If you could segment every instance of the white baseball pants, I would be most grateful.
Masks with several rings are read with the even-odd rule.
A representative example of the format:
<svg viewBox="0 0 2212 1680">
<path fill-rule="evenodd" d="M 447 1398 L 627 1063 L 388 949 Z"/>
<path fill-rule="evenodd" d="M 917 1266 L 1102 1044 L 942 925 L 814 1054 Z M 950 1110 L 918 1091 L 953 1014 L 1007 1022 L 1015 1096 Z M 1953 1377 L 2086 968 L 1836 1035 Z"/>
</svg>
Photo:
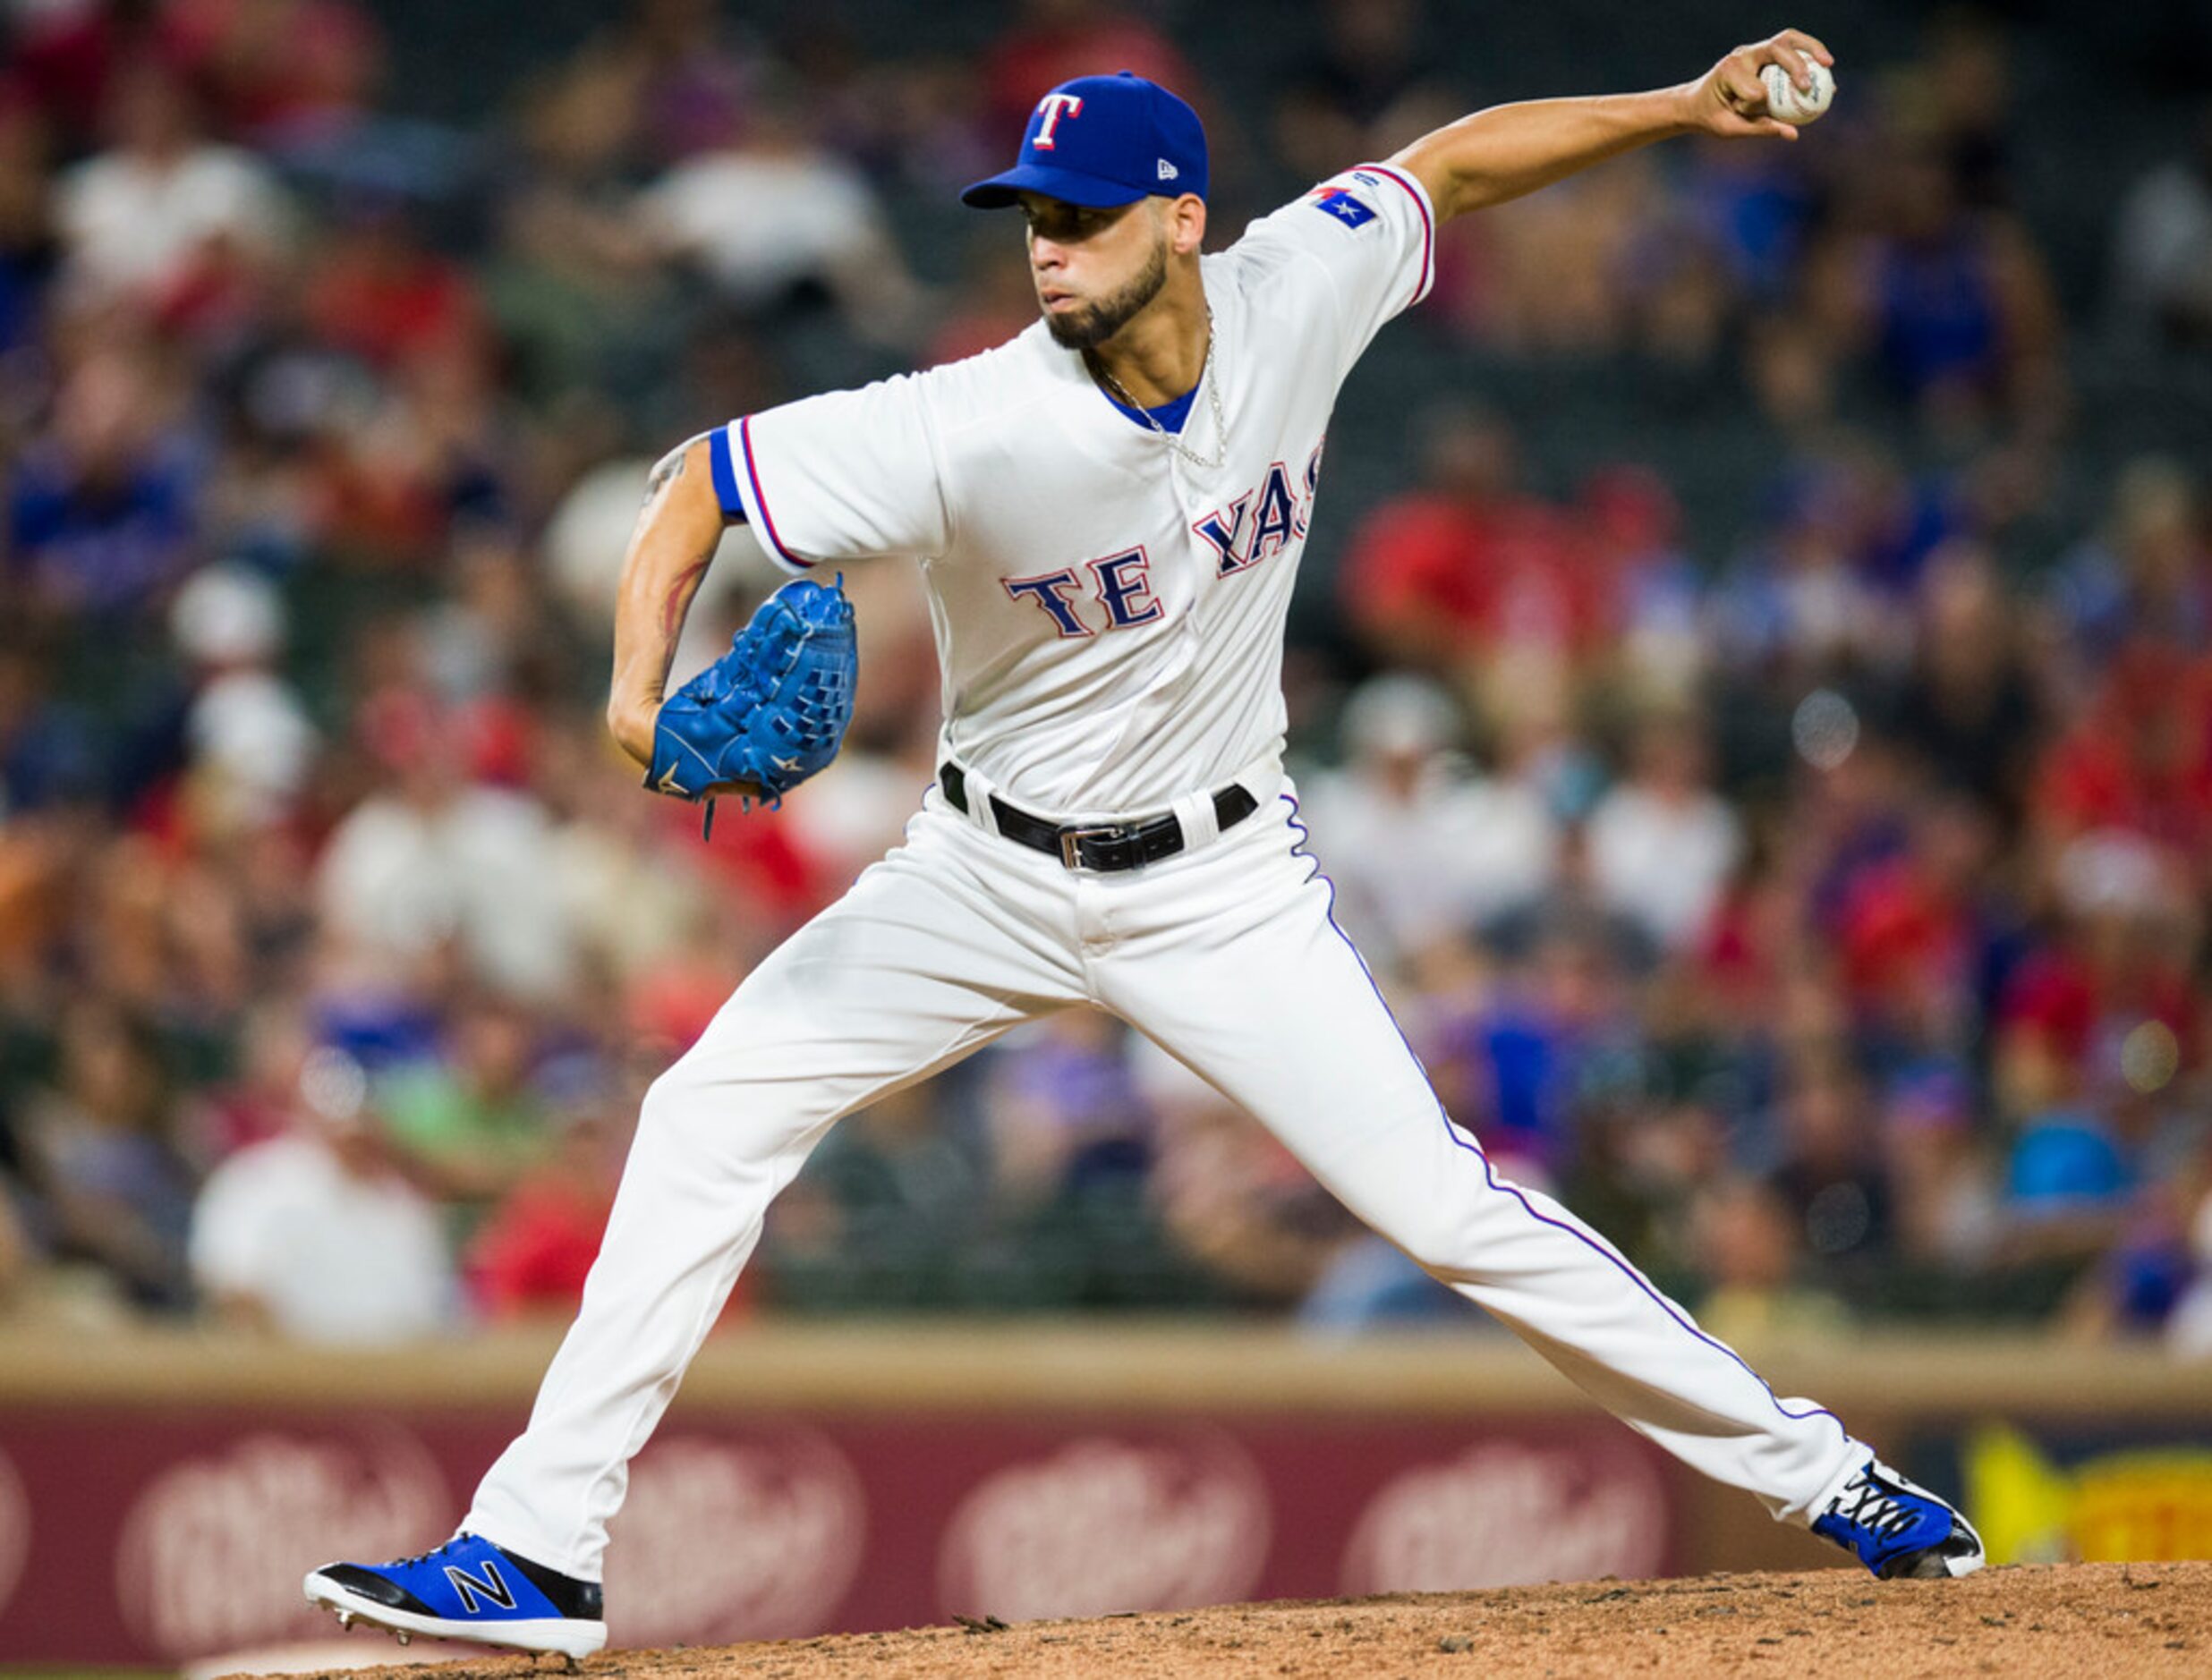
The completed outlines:
<svg viewBox="0 0 2212 1680">
<path fill-rule="evenodd" d="M 1777 1517 L 1806 1523 L 1869 1454 L 1830 1413 L 1782 1398 L 1557 1202 L 1499 1178 L 1469 1135 L 1448 1120 L 1361 961 L 1331 919 L 1332 888 L 1308 853 L 1288 793 L 1230 830 L 1176 856 L 1127 874 L 1086 874 L 983 830 L 932 792 L 902 845 L 761 963 L 740 986 L 701 1039 L 650 1088 L 605 1238 L 573 1327 L 548 1370 L 527 1428 L 484 1477 L 464 1528 L 570 1575 L 600 1580 L 608 1522 L 625 1498 L 629 1461 L 649 1438 L 760 1236 L 766 1209 L 836 1119 L 954 1062 L 1018 1023 L 1069 1005 L 1097 1004 L 1131 1022 L 1270 1127 L 1334 1195 L 1434 1274 L 1493 1313 L 1622 1420 L 1704 1473 L 1755 1493 Z"/>
</svg>

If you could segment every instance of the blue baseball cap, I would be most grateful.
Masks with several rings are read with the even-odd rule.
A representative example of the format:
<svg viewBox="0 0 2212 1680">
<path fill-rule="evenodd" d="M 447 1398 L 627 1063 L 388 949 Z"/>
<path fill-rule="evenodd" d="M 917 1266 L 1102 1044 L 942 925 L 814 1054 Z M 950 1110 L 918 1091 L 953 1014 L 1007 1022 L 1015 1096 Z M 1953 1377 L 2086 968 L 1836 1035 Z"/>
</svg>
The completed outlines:
<svg viewBox="0 0 2212 1680">
<path fill-rule="evenodd" d="M 970 186 L 961 195 L 965 204 L 987 208 L 1011 207 L 1025 190 L 1093 208 L 1124 205 L 1150 195 L 1176 197 L 1187 192 L 1204 198 L 1208 188 L 1207 150 L 1203 127 L 1193 107 L 1172 92 L 1127 70 L 1114 75 L 1082 77 L 1065 82 L 1043 97 L 1028 123 L 1016 166 Z"/>
</svg>

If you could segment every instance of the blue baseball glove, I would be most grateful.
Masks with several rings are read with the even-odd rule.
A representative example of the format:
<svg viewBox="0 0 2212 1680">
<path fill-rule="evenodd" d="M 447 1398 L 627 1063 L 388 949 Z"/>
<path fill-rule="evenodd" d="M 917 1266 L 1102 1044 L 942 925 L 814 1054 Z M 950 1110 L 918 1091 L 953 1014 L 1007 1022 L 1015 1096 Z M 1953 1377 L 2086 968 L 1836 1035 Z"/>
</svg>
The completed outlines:
<svg viewBox="0 0 2212 1680">
<path fill-rule="evenodd" d="M 802 579 L 786 584 L 760 606 L 725 654 L 664 701 L 655 719 L 652 760 L 644 784 L 651 789 L 693 802 L 708 800 L 707 831 L 710 834 L 713 797 L 723 793 L 778 805 L 784 794 L 829 765 L 839 750 L 852 715 L 857 665 L 853 607 L 841 590 L 841 575 L 830 586 Z"/>
</svg>

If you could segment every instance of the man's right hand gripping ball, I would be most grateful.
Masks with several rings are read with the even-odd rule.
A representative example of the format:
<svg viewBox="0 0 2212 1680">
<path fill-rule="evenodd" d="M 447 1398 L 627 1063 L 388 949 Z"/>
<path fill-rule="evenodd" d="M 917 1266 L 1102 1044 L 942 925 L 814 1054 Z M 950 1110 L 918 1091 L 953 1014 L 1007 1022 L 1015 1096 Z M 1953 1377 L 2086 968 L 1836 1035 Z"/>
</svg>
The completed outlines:
<svg viewBox="0 0 2212 1680">
<path fill-rule="evenodd" d="M 725 793 L 776 803 L 787 793 L 826 767 L 838 753 L 852 716 L 857 665 L 853 609 L 838 578 L 832 585 L 801 579 L 786 584 L 760 606 L 725 654 L 664 701 L 656 716 L 646 787 L 694 802 Z"/>
</svg>

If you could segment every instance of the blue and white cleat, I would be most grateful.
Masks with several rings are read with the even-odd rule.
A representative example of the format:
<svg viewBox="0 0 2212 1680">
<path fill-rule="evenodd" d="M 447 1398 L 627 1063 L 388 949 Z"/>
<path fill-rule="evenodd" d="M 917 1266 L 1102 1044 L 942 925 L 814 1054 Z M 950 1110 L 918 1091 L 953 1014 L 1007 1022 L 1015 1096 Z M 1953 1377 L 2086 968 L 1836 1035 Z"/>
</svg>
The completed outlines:
<svg viewBox="0 0 2212 1680">
<path fill-rule="evenodd" d="M 1981 1569 L 1987 1560 L 1982 1540 L 1967 1519 L 1949 1504 L 1875 1459 L 1850 1478 L 1812 1526 L 1813 1532 L 1856 1555 L 1878 1579 L 1938 1579 L 1963 1576 Z"/>
<path fill-rule="evenodd" d="M 310 1573 L 303 1582 L 308 1602 L 333 1610 L 348 1631 L 357 1621 L 393 1633 L 404 1645 L 416 1634 L 577 1658 L 597 1653 L 607 1642 L 602 1589 L 512 1555 L 481 1537 L 463 1533 L 427 1554 L 377 1565 L 336 1563 Z"/>
</svg>

